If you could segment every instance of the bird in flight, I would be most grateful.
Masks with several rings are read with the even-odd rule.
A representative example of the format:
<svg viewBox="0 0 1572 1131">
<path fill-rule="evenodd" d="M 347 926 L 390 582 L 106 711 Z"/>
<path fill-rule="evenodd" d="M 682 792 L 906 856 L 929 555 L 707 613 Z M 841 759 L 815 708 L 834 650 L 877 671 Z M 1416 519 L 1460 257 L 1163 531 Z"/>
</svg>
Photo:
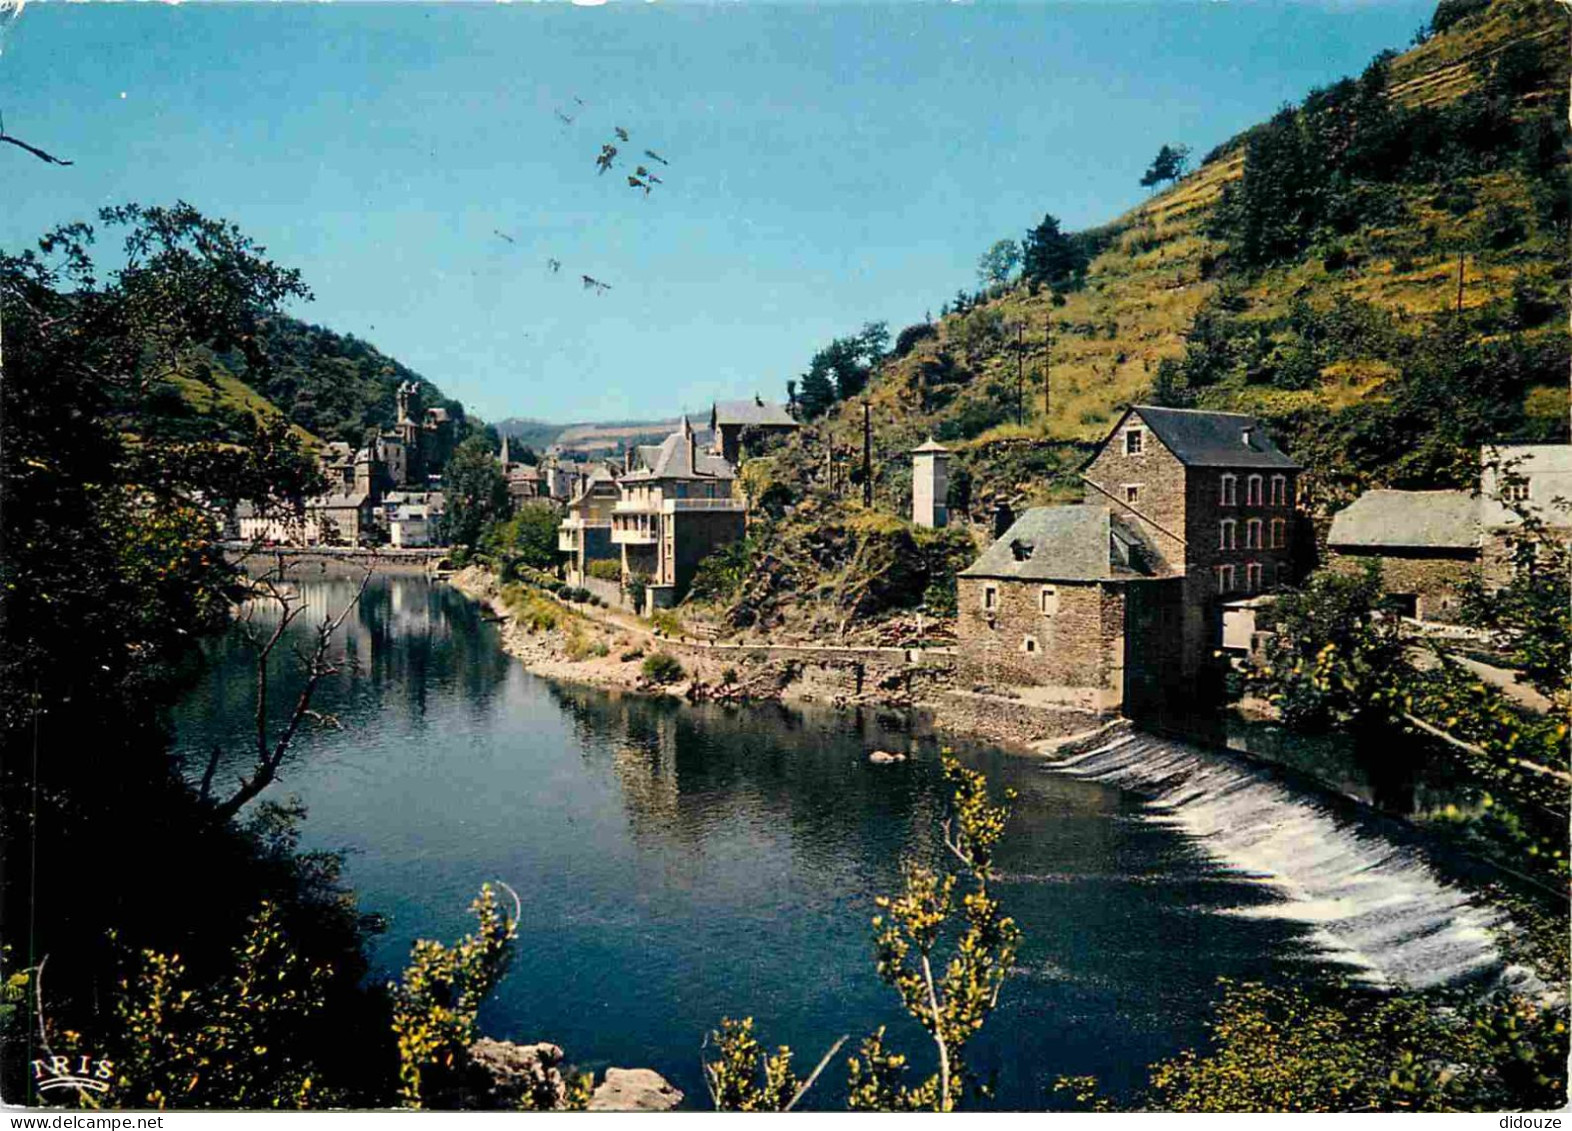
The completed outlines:
<svg viewBox="0 0 1572 1131">
<path fill-rule="evenodd" d="M 644 166 L 641 165 L 636 168 L 635 175 L 642 178 L 650 184 L 663 184 L 663 181 Z"/>
<path fill-rule="evenodd" d="M 603 144 L 601 152 L 595 161 L 601 174 L 611 168 L 618 151 L 616 147 L 609 144 Z"/>
<path fill-rule="evenodd" d="M 669 161 L 652 150 L 647 149 L 643 152 L 645 156 L 664 165 L 669 165 Z"/>
<path fill-rule="evenodd" d="M 547 263 L 549 269 L 553 274 L 560 272 L 561 267 L 562 265 L 560 260 L 553 258 L 548 258 Z"/>
<path fill-rule="evenodd" d="M 569 125 L 573 124 L 574 119 L 568 115 L 559 110 L 554 111 L 557 118 L 565 124 Z"/>
<path fill-rule="evenodd" d="M 620 126 L 614 127 L 614 131 L 618 139 L 625 143 L 629 141 L 629 134 L 627 130 Z"/>
<path fill-rule="evenodd" d="M 594 290 L 599 293 L 612 289 L 610 285 L 599 281 L 586 274 L 581 276 L 584 290 Z"/>
<path fill-rule="evenodd" d="M 494 234 L 505 241 L 510 244 L 516 244 L 516 240 L 512 237 L 500 230 L 494 229 Z"/>
<path fill-rule="evenodd" d="M 650 185 L 636 176 L 629 175 L 627 179 L 629 187 L 642 188 L 647 196 L 650 191 Z"/>
</svg>

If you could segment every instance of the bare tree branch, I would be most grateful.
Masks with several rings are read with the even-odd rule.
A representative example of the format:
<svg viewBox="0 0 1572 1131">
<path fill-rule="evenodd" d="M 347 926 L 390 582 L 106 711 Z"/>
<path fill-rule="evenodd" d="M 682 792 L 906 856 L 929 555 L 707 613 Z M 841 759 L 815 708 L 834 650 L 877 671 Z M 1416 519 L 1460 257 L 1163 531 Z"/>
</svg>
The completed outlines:
<svg viewBox="0 0 1572 1131">
<path fill-rule="evenodd" d="M 282 610 L 278 623 L 263 643 L 258 634 L 248 632 L 248 639 L 256 650 L 255 762 L 249 777 L 242 777 L 235 792 L 212 809 L 218 820 L 228 820 L 276 780 L 298 730 L 304 721 L 321 721 L 337 726 L 337 718 L 311 710 L 311 702 L 321 680 L 342 670 L 339 665 L 327 657 L 332 641 L 353 609 L 358 606 L 375 571 L 375 561 L 366 568 L 355 596 L 335 615 L 327 616 L 315 629 L 315 641 L 308 654 L 296 651 L 306 676 L 289 716 L 277 736 L 270 739 L 267 717 L 270 659 L 289 626 L 305 609 L 304 601 L 269 575 L 259 579 L 259 585 Z"/>
<path fill-rule="evenodd" d="M 42 150 L 8 134 L 0 132 L 0 141 L 16 146 L 37 157 L 47 163 L 63 166 L 71 166 L 75 162 L 58 158 Z"/>
</svg>

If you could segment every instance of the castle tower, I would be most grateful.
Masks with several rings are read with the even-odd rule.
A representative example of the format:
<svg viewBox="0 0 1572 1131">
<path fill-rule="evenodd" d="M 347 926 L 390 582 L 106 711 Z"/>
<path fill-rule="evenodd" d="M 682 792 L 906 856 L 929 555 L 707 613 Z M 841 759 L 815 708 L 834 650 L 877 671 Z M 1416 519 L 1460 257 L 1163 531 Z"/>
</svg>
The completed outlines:
<svg viewBox="0 0 1572 1131">
<path fill-rule="evenodd" d="M 949 450 L 931 439 L 913 451 L 912 500 L 912 521 L 917 525 L 932 528 L 942 528 L 948 526 L 948 472 Z"/>
<path fill-rule="evenodd" d="M 511 464 L 509 438 L 508 434 L 503 434 L 501 443 L 500 458 L 500 463 L 505 474 L 509 469 Z"/>
</svg>

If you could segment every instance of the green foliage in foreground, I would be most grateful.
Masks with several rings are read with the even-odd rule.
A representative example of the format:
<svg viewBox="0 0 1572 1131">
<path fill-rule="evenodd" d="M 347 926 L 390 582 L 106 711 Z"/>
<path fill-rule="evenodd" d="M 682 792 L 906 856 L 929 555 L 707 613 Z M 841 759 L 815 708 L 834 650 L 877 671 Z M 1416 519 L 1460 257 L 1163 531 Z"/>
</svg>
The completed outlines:
<svg viewBox="0 0 1572 1131">
<path fill-rule="evenodd" d="M 1559 1109 L 1566 1101 L 1567 1019 L 1565 1005 L 1549 1010 L 1518 994 L 1478 1001 L 1452 1001 L 1416 995 L 1383 996 L 1346 990 L 1329 1000 L 1295 988 L 1223 981 L 1223 998 L 1214 1009 L 1209 1050 L 1191 1050 L 1154 1066 L 1141 1108 L 1183 1112 L 1479 1111 Z M 1062 1078 L 1056 1087 L 1103 1111 L 1112 1103 L 1097 1095 L 1094 1079 Z"/>
<path fill-rule="evenodd" d="M 981 1088 L 964 1063 L 964 1049 L 992 1013 L 1019 946 L 1020 932 L 992 894 L 993 852 L 1008 820 L 1009 806 L 989 803 L 985 775 L 965 768 L 947 752 L 943 756 L 944 777 L 952 790 L 951 804 L 941 829 L 944 846 L 959 866 L 947 871 L 908 860 L 903 863 L 903 890 L 897 895 L 876 900 L 881 913 L 873 918 L 878 976 L 896 991 L 907 1013 L 928 1033 L 935 1049 L 936 1071 L 915 1085 L 907 1083 L 908 1057 L 886 1048 L 884 1027 L 863 1038 L 858 1055 L 849 1060 L 848 1105 L 852 1110 L 953 1112 L 966 1093 L 981 1094 Z M 753 1036 L 752 1018 L 737 1023 L 726 1019 L 711 1037 L 720 1054 L 704 1066 L 713 1101 L 718 1110 L 788 1111 L 841 1045 L 837 1042 L 807 1081 L 800 1084 L 791 1069 L 792 1051 L 784 1046 L 767 1056 Z M 958 886 L 966 889 L 955 906 Z"/>
</svg>

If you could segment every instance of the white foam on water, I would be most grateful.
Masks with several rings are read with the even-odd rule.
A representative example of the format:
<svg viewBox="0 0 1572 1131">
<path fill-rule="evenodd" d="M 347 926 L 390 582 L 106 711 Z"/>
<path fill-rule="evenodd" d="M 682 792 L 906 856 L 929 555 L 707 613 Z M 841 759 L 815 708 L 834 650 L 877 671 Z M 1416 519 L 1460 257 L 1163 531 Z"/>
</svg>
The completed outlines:
<svg viewBox="0 0 1572 1131">
<path fill-rule="evenodd" d="M 1521 970 L 1506 970 L 1492 930 L 1506 924 L 1506 916 L 1443 880 L 1416 849 L 1393 843 L 1336 815 L 1326 803 L 1274 779 L 1266 771 L 1174 741 L 1136 733 L 1049 764 L 1054 771 L 1130 789 L 1147 799 L 1146 811 L 1155 822 L 1182 830 L 1234 875 L 1256 879 L 1278 891 L 1283 898 L 1263 906 L 1240 907 L 1223 913 L 1255 918 L 1273 918 L 1301 922 L 1326 960 L 1349 966 L 1358 978 L 1372 983 L 1422 989 L 1495 976 L 1528 993 Z"/>
</svg>

